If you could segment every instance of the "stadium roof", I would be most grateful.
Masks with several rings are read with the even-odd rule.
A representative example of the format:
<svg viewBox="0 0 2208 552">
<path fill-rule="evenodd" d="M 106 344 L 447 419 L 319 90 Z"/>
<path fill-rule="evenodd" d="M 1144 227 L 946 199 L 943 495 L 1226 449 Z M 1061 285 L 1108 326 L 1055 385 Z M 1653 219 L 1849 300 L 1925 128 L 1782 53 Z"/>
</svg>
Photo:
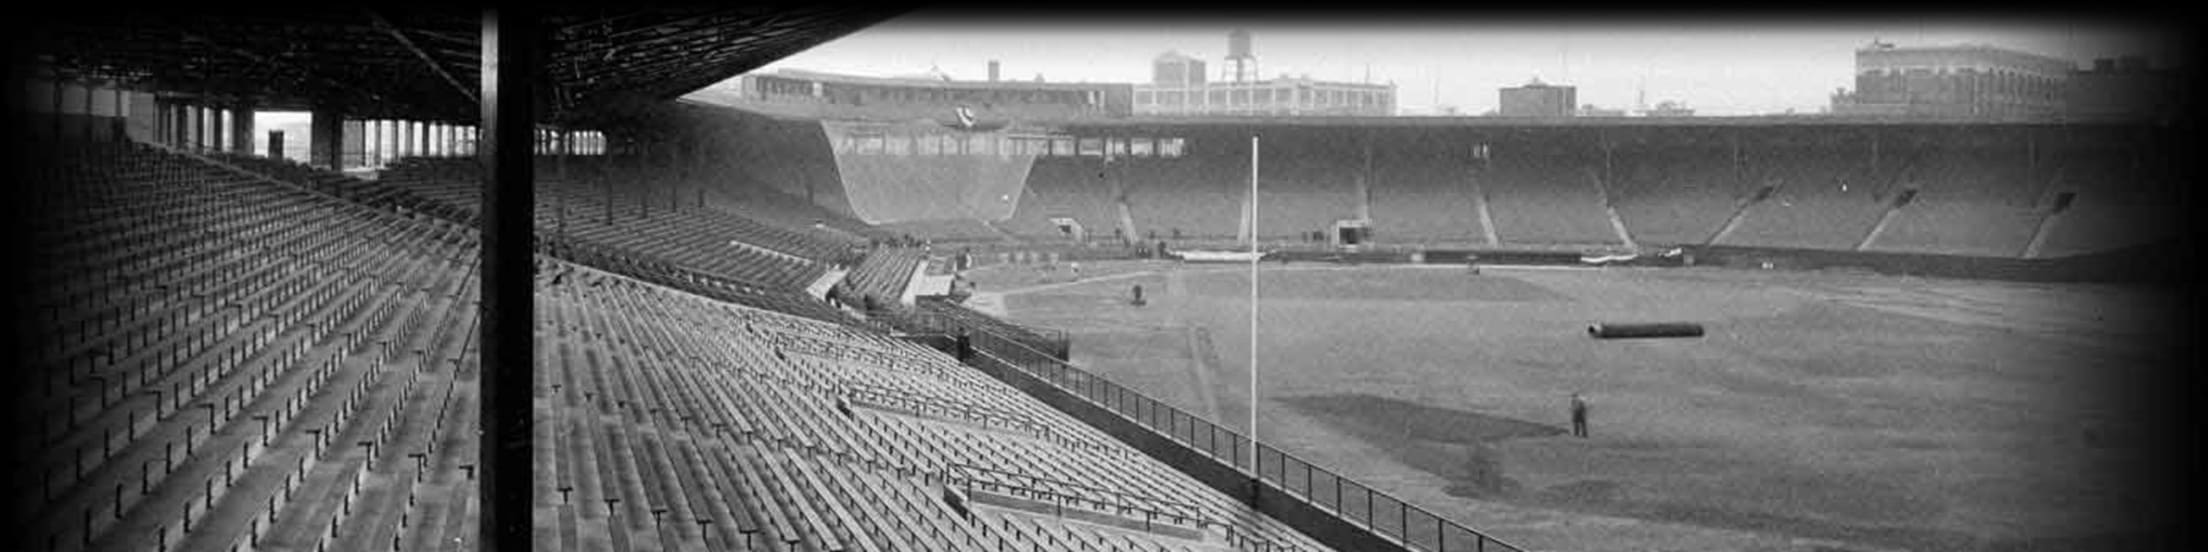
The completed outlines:
<svg viewBox="0 0 2208 552">
<path fill-rule="evenodd" d="M 352 118 L 404 118 L 420 120 L 473 121 L 479 117 L 481 11 L 470 7 L 365 9 L 307 5 L 220 11 L 188 6 L 97 11 L 78 10 L 36 16 L 29 41 L 45 76 L 68 81 L 201 96 L 212 102 L 250 103 L 264 109 L 303 109 L 317 105 L 338 105 Z M 557 124 L 607 120 L 639 105 L 666 101 L 904 12 L 900 7 L 799 5 L 787 6 L 729 5 L 626 7 L 611 1 L 600 7 L 541 8 L 540 28 L 545 32 L 541 121 Z"/>
</svg>

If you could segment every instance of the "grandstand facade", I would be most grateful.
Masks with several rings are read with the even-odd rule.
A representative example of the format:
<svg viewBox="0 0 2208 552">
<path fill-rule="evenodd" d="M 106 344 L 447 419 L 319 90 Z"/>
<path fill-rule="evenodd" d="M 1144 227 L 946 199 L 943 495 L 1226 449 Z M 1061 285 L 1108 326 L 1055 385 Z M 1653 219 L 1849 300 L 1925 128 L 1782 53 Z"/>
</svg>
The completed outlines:
<svg viewBox="0 0 2208 552">
<path fill-rule="evenodd" d="M 706 89 L 700 93 L 726 102 L 758 105 L 768 109 L 847 116 L 855 114 L 877 117 L 895 117 L 912 110 L 936 110 L 923 116 L 940 119 L 949 117 L 946 107 L 963 107 L 983 118 L 1042 119 L 1124 116 L 1130 113 L 1131 87 L 1125 84 L 1064 83 L 1008 81 L 958 81 L 945 78 L 903 78 L 858 76 L 788 69 L 739 76 L 730 84 Z"/>
</svg>

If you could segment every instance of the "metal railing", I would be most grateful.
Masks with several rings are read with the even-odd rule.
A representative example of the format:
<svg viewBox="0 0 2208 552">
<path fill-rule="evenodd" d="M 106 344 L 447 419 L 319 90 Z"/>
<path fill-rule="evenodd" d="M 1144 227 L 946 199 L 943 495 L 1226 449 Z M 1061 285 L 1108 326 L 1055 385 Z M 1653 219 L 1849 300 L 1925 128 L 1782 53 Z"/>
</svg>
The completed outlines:
<svg viewBox="0 0 2208 552">
<path fill-rule="evenodd" d="M 1140 425 L 1183 446 L 1251 476 L 1264 485 L 1400 545 L 1405 550 L 1440 552 L 1525 552 L 1522 548 L 1436 515 L 1263 443 L 1257 443 L 1254 467 L 1245 449 L 1250 442 L 1241 434 L 1068 364 L 1017 340 L 996 335 L 989 326 L 946 315 L 930 321 L 955 323 L 970 334 L 975 353 L 1005 364 Z"/>
</svg>

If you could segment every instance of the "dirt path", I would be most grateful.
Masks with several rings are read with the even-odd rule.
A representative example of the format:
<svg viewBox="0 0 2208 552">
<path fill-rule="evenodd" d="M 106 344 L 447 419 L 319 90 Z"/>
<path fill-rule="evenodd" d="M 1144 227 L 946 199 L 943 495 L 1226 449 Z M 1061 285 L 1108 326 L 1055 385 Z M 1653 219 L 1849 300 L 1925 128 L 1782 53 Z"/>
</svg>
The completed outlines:
<svg viewBox="0 0 2208 552">
<path fill-rule="evenodd" d="M 1214 420 L 1225 420 L 1225 415 L 1217 398 L 1212 375 L 1216 369 L 1215 354 L 1206 329 L 1189 323 L 1183 315 L 1189 299 L 1183 271 L 1166 271 L 1166 325 L 1184 335 L 1186 355 L 1186 372 L 1204 410 L 1203 414 Z"/>
</svg>

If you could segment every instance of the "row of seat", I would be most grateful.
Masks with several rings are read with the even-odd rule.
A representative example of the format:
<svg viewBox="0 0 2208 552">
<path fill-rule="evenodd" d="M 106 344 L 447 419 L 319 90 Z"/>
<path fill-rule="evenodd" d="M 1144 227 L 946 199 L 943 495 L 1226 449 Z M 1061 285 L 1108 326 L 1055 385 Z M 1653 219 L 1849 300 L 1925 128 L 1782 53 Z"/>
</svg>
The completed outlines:
<svg viewBox="0 0 2208 552">
<path fill-rule="evenodd" d="M 815 233 L 788 231 L 708 209 L 683 207 L 684 201 L 654 205 L 655 199 L 634 192 L 668 176 L 648 171 L 618 169 L 576 161 L 573 178 L 539 171 L 538 227 L 551 233 L 589 237 L 747 279 L 781 282 L 801 282 L 819 274 L 817 263 L 837 261 L 848 253 L 848 245 Z M 461 160 L 408 159 L 389 168 L 380 181 L 470 209 L 476 208 L 479 167 Z"/>
<path fill-rule="evenodd" d="M 693 483 L 682 470 L 653 472 L 654 442 L 711 442 L 735 451 L 737 472 L 749 461 L 755 473 L 728 475 L 739 480 L 759 479 L 764 486 L 747 504 L 767 506 L 754 523 L 736 519 L 736 534 L 715 537 L 759 543 L 810 544 L 829 549 L 892 549 L 907 537 L 941 532 L 929 527 L 967 527 L 927 549 L 962 549 L 975 530 L 939 501 L 906 504 L 896 510 L 939 516 L 909 525 L 865 513 L 880 507 L 845 490 L 866 486 L 821 475 L 849 469 L 905 481 L 920 497 L 936 494 L 923 485 L 957 481 L 952 465 L 977 466 L 1038 481 L 1063 481 L 1056 489 L 1133 489 L 1153 501 L 1146 510 L 1173 511 L 1172 503 L 1201 504 L 1187 517 L 1235 521 L 1249 517 L 1241 506 L 996 382 L 915 345 L 778 315 L 695 302 L 644 286 L 598 281 L 598 285 L 570 283 L 548 291 L 552 327 L 539 336 L 560 343 L 539 371 L 559 376 L 546 391 L 577 441 L 608 444 L 608 449 L 565 454 L 572 469 L 558 469 L 585 517 L 620 518 L 634 532 L 699 525 L 697 516 L 716 511 L 679 490 L 711 488 Z M 940 416 L 920 416 L 867 406 L 865 398 L 896 394 L 923 397 L 930 403 L 967 405 L 970 419 L 939 408 Z M 1252 542 L 1307 543 L 1280 525 L 1234 529 Z M 898 358 L 903 365 L 871 365 L 863 359 Z M 1172 549 L 1203 543 L 1159 538 Z M 1107 504 L 1115 498 L 1094 492 L 1083 500 Z M 995 428 L 977 419 L 1019 420 Z M 656 524 L 644 525 L 653 510 L 663 510 Z M 728 523 L 713 517 L 709 527 Z"/>
<path fill-rule="evenodd" d="M 2116 248 L 2152 239 L 2107 223 L 2155 206 L 2139 197 L 2174 198 L 2167 188 L 2139 183 L 2168 179 L 2120 165 L 2136 153 L 2094 150 L 2042 152 L 2036 161 L 2023 149 L 1926 146 L 1879 152 L 1857 145 L 1759 147 L 1743 153 L 1715 145 L 1664 147 L 1638 145 L 1603 154 L 1566 147 L 1504 151 L 1485 161 L 1381 151 L 1368 184 L 1373 233 L 1384 241 L 1438 245 L 1483 244 L 1491 227 L 1497 243 L 1515 246 L 1618 244 L 1622 236 L 1638 243 L 1734 245 L 2001 256 L 2020 255 L 2043 221 L 2058 214 L 2078 222 L 2047 226 L 2049 249 L 2065 253 Z M 1038 159 L 1019 197 L 1019 209 L 999 226 L 1026 240 L 1062 237 L 1052 218 L 1073 218 L 1095 235 L 1107 235 L 1126 210 L 1139 232 L 1193 239 L 1235 237 L 1246 194 L 1248 160 L 1234 155 L 1200 154 L 1179 162 L 1121 166 L 1088 159 Z M 1270 151 L 1259 212 L 1261 234 L 1282 236 L 1322 229 L 1333 219 L 1352 217 L 1354 178 L 1340 155 L 1272 161 Z M 2074 210 L 2057 214 L 2058 193 L 2074 195 Z M 923 238 L 975 238 L 963 230 L 931 235 L 919 226 Z M 1915 201 L 1896 200 L 1909 190 Z"/>
<path fill-rule="evenodd" d="M 141 148 L 80 156 L 71 162 L 155 167 L 116 178 L 66 180 L 74 195 L 38 236 L 72 268 L 111 276 L 87 280 L 48 275 L 33 295 L 67 336 L 39 357 L 38 382 L 15 407 L 55 428 L 29 438 L 46 453 L 17 461 L 8 481 L 42 533 L 21 536 L 20 550 L 467 550 L 473 521 L 474 370 L 474 233 L 460 222 L 327 193 L 341 182 L 302 185 L 242 163 Z M 539 547 L 564 550 L 928 550 L 1015 549 L 1123 550 L 1320 549 L 1306 537 L 933 350 L 848 325 L 715 299 L 558 259 L 586 256 L 566 251 L 540 258 L 538 392 Z M 1055 501 L 1063 516 L 942 498 L 983 487 Z M 611 267 L 655 264 L 612 248 L 591 253 Z M 1137 516 L 1203 529 L 1183 534 L 1141 531 Z M 693 286 L 730 285 L 698 276 Z"/>
<path fill-rule="evenodd" d="M 863 308 L 870 304 L 885 307 L 898 303 L 914 274 L 925 262 L 924 254 L 920 249 L 899 247 L 879 247 L 872 250 L 845 276 L 836 289 L 836 295 L 848 306 Z"/>
<path fill-rule="evenodd" d="M 45 454 L 12 460 L 11 497 L 41 514 L 30 526 L 48 530 L 19 536 L 20 549 L 98 549 L 221 550 L 331 547 L 344 535 L 393 532 L 378 503 L 396 466 L 424 470 L 394 459 L 423 449 L 446 429 L 419 430 L 437 396 L 468 385 L 431 357 L 454 354 L 472 310 L 464 260 L 472 256 L 471 234 L 459 227 L 403 217 L 140 145 L 57 159 L 54 173 L 108 176 L 39 181 L 58 214 L 40 220 L 39 249 L 96 278 L 43 279 L 32 295 L 62 324 L 33 330 L 57 343 L 32 368 L 47 385 L 23 388 L 34 395 L 10 405 L 33 410 L 50 430 L 30 433 Z"/>
</svg>

